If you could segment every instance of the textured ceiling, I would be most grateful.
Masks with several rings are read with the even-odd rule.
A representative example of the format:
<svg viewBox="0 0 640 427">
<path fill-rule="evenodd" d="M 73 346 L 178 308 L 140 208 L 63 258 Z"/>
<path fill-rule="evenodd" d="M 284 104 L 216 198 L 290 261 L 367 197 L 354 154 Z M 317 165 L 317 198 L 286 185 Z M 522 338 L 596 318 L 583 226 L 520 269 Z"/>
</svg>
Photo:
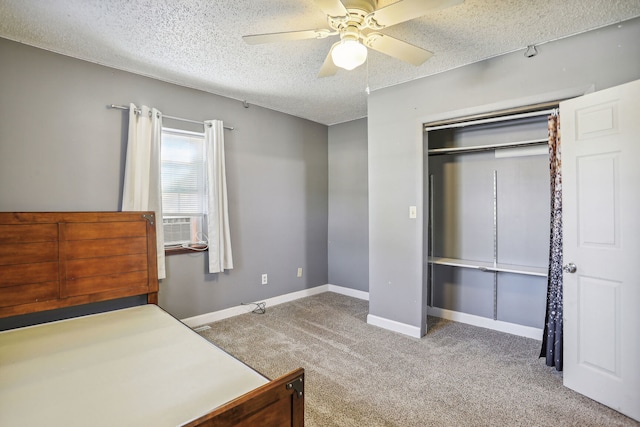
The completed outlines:
<svg viewBox="0 0 640 427">
<path fill-rule="evenodd" d="M 331 45 L 338 40 L 337 36 L 316 40 L 304 40 L 262 45 L 246 45 L 241 35 L 323 28 L 328 28 L 325 16 L 313 0 L 46 0 L 0 0 L 0 36 L 9 39 L 89 61 L 230 97 L 325 124 L 334 124 L 367 116 L 366 86 L 374 90 L 444 71 L 495 56 L 557 39 L 640 16 L 640 0 L 466 0 L 464 4 L 428 14 L 420 18 L 385 29 L 384 33 L 434 52 L 434 56 L 418 68 L 371 50 L 368 63 L 352 71 L 340 71 L 333 77 L 317 78 L 317 74 Z M 378 8 L 393 3 L 389 0 L 379 0 Z"/>
</svg>

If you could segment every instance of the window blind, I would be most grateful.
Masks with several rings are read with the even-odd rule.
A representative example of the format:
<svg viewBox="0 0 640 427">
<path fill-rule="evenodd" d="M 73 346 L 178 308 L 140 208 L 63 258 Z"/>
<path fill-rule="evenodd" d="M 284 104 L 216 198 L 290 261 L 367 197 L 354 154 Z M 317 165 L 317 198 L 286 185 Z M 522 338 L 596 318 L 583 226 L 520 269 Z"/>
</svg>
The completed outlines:
<svg viewBox="0 0 640 427">
<path fill-rule="evenodd" d="M 206 204 L 205 183 L 205 161 L 204 138 L 203 134 L 163 128 L 162 135 L 161 168 L 163 216 L 200 216 L 204 214 Z"/>
</svg>

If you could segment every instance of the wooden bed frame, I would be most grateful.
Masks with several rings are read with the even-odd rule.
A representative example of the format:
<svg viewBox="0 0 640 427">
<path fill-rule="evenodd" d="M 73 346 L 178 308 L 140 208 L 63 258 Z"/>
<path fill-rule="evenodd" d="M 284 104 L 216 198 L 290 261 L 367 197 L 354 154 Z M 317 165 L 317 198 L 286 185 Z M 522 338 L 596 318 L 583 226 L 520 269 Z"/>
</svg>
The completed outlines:
<svg viewBox="0 0 640 427">
<path fill-rule="evenodd" d="M 0 318 L 146 294 L 148 303 L 158 304 L 158 288 L 155 231 L 155 217 L 153 212 L 52 212 L 48 213 L 0 213 Z M 219 407 L 186 425 L 190 427 L 199 426 L 304 426 L 304 370 L 299 368 Z"/>
</svg>

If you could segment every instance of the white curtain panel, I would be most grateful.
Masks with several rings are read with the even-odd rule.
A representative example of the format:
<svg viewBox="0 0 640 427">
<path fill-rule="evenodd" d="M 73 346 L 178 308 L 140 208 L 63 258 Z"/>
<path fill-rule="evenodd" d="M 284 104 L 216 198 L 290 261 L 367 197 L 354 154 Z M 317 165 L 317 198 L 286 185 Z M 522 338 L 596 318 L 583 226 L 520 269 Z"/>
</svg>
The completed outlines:
<svg viewBox="0 0 640 427">
<path fill-rule="evenodd" d="M 226 183 L 223 122 L 219 120 L 204 121 L 207 177 L 206 183 L 207 189 L 207 220 L 209 269 L 209 273 L 218 273 L 233 268 L 232 252 L 229 225 L 227 193 Z"/>
<path fill-rule="evenodd" d="M 155 212 L 158 278 L 163 280 L 166 276 L 165 269 L 164 240 L 162 214 L 161 161 L 160 155 L 162 124 L 162 115 L 158 110 L 143 106 L 139 109 L 133 104 L 129 105 L 129 125 L 122 207 L 122 211 L 151 211 Z"/>
</svg>

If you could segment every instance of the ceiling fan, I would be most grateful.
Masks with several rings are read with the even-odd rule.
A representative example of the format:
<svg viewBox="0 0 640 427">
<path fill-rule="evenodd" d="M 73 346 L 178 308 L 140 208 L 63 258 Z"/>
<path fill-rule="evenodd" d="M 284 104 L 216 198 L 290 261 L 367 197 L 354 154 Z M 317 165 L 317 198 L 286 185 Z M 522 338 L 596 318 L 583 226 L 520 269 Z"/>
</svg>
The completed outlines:
<svg viewBox="0 0 640 427">
<path fill-rule="evenodd" d="M 257 44 L 308 39 L 321 39 L 335 35 L 340 35 L 340 41 L 333 44 L 320 70 L 318 77 L 323 77 L 335 75 L 339 67 L 347 70 L 351 70 L 363 64 L 366 60 L 369 48 L 417 66 L 422 64 L 434 54 L 429 51 L 379 32 L 385 28 L 420 17 L 431 11 L 438 10 L 461 4 L 465 0 L 401 0 L 382 8 L 377 8 L 378 0 L 313 0 L 327 16 L 328 25 L 332 29 L 317 29 L 242 36 L 247 44 Z"/>
</svg>

